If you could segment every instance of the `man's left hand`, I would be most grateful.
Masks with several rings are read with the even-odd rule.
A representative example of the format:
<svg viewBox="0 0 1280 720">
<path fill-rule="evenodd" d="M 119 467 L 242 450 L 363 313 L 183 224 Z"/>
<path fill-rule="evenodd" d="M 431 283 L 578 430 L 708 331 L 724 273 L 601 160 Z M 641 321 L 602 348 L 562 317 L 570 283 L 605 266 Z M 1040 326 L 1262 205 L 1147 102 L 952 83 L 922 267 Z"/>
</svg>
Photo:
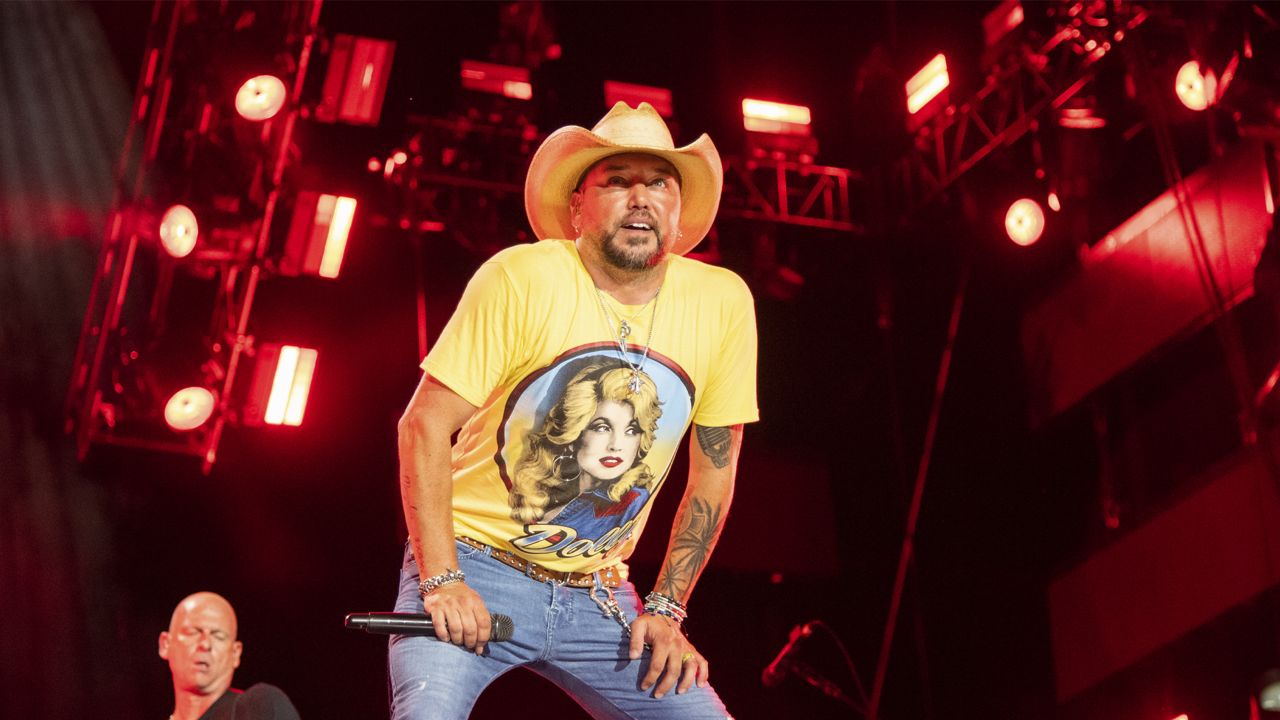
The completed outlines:
<svg viewBox="0 0 1280 720">
<path fill-rule="evenodd" d="M 661 698 L 675 686 L 677 694 L 685 692 L 696 683 L 700 687 L 706 687 L 709 673 L 709 663 L 686 638 L 675 621 L 660 615 L 642 614 L 631 625 L 630 659 L 635 660 L 641 658 L 647 644 L 651 649 L 648 669 L 641 681 L 640 690 L 647 691 L 657 683 L 654 698 Z"/>
</svg>

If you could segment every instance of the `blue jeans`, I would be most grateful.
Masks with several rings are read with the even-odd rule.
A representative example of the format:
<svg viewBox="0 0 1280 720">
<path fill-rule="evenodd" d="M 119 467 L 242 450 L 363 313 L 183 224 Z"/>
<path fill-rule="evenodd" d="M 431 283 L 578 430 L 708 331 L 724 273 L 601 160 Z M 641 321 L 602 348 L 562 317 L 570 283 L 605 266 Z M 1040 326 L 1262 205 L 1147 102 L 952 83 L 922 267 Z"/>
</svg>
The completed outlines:
<svg viewBox="0 0 1280 720">
<path fill-rule="evenodd" d="M 516 667 L 525 667 L 545 677 L 569 693 L 594 718 L 652 718 L 724 720 L 731 717 L 712 688 L 692 687 L 681 695 L 673 688 L 663 698 L 653 698 L 654 687 L 645 692 L 638 689 L 650 659 L 648 651 L 637 661 L 628 660 L 629 640 L 620 623 L 591 599 L 592 588 L 577 588 L 534 580 L 488 556 L 490 552 L 460 542 L 456 544 L 459 563 L 468 584 L 482 596 L 490 612 L 511 616 L 515 628 L 510 641 L 488 643 L 483 657 L 432 636 L 392 636 L 389 642 L 389 673 L 392 720 L 465 719 L 482 691 L 498 676 Z M 419 574 L 410 550 L 406 549 L 395 612 L 424 612 L 417 590 Z M 634 620 L 642 605 L 631 582 L 614 588 L 615 598 L 630 621 Z M 603 589 L 594 591 L 603 600 Z"/>
</svg>

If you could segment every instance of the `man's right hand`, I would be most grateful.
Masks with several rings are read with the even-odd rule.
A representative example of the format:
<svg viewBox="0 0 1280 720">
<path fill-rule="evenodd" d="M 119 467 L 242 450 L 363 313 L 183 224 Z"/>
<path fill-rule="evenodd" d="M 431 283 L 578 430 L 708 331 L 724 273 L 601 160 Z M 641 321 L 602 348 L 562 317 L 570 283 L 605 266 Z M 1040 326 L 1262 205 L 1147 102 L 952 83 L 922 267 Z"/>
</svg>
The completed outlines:
<svg viewBox="0 0 1280 720">
<path fill-rule="evenodd" d="M 464 582 L 455 582 L 438 588 L 424 599 L 424 609 L 431 616 L 437 637 L 441 640 L 472 649 L 478 655 L 482 654 L 491 635 L 491 616 L 481 596 Z"/>
</svg>

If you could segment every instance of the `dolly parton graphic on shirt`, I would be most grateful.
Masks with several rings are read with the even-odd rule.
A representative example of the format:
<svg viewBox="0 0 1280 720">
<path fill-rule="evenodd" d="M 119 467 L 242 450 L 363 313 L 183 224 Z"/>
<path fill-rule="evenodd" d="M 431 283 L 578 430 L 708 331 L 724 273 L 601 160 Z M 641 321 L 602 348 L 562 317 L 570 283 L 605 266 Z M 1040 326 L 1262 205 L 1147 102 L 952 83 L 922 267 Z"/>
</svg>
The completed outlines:
<svg viewBox="0 0 1280 720">
<path fill-rule="evenodd" d="M 540 371 L 531 374 L 511 393 L 499 432 L 496 462 L 508 489 L 512 518 L 523 526 L 523 533 L 510 541 L 523 553 L 552 555 L 564 558 L 598 556 L 620 547 L 635 534 L 640 517 L 668 473 L 690 417 L 695 391 L 687 375 L 672 361 L 652 351 L 639 374 L 620 359 L 618 345 L 598 344 L 571 349 Z M 643 360 L 639 352 L 628 352 L 628 360 L 638 364 Z"/>
</svg>

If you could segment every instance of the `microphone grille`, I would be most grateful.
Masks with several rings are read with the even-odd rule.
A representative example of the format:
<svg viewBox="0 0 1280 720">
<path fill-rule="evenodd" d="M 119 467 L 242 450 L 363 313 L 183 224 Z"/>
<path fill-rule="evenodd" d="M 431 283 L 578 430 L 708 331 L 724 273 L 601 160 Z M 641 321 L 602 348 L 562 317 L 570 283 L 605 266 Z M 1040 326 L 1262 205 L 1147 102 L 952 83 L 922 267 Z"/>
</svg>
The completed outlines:
<svg viewBox="0 0 1280 720">
<path fill-rule="evenodd" d="M 510 639 L 514 632 L 514 624 L 511 618 L 503 614 L 493 613 L 491 617 L 492 623 L 490 641 L 506 641 Z"/>
</svg>

